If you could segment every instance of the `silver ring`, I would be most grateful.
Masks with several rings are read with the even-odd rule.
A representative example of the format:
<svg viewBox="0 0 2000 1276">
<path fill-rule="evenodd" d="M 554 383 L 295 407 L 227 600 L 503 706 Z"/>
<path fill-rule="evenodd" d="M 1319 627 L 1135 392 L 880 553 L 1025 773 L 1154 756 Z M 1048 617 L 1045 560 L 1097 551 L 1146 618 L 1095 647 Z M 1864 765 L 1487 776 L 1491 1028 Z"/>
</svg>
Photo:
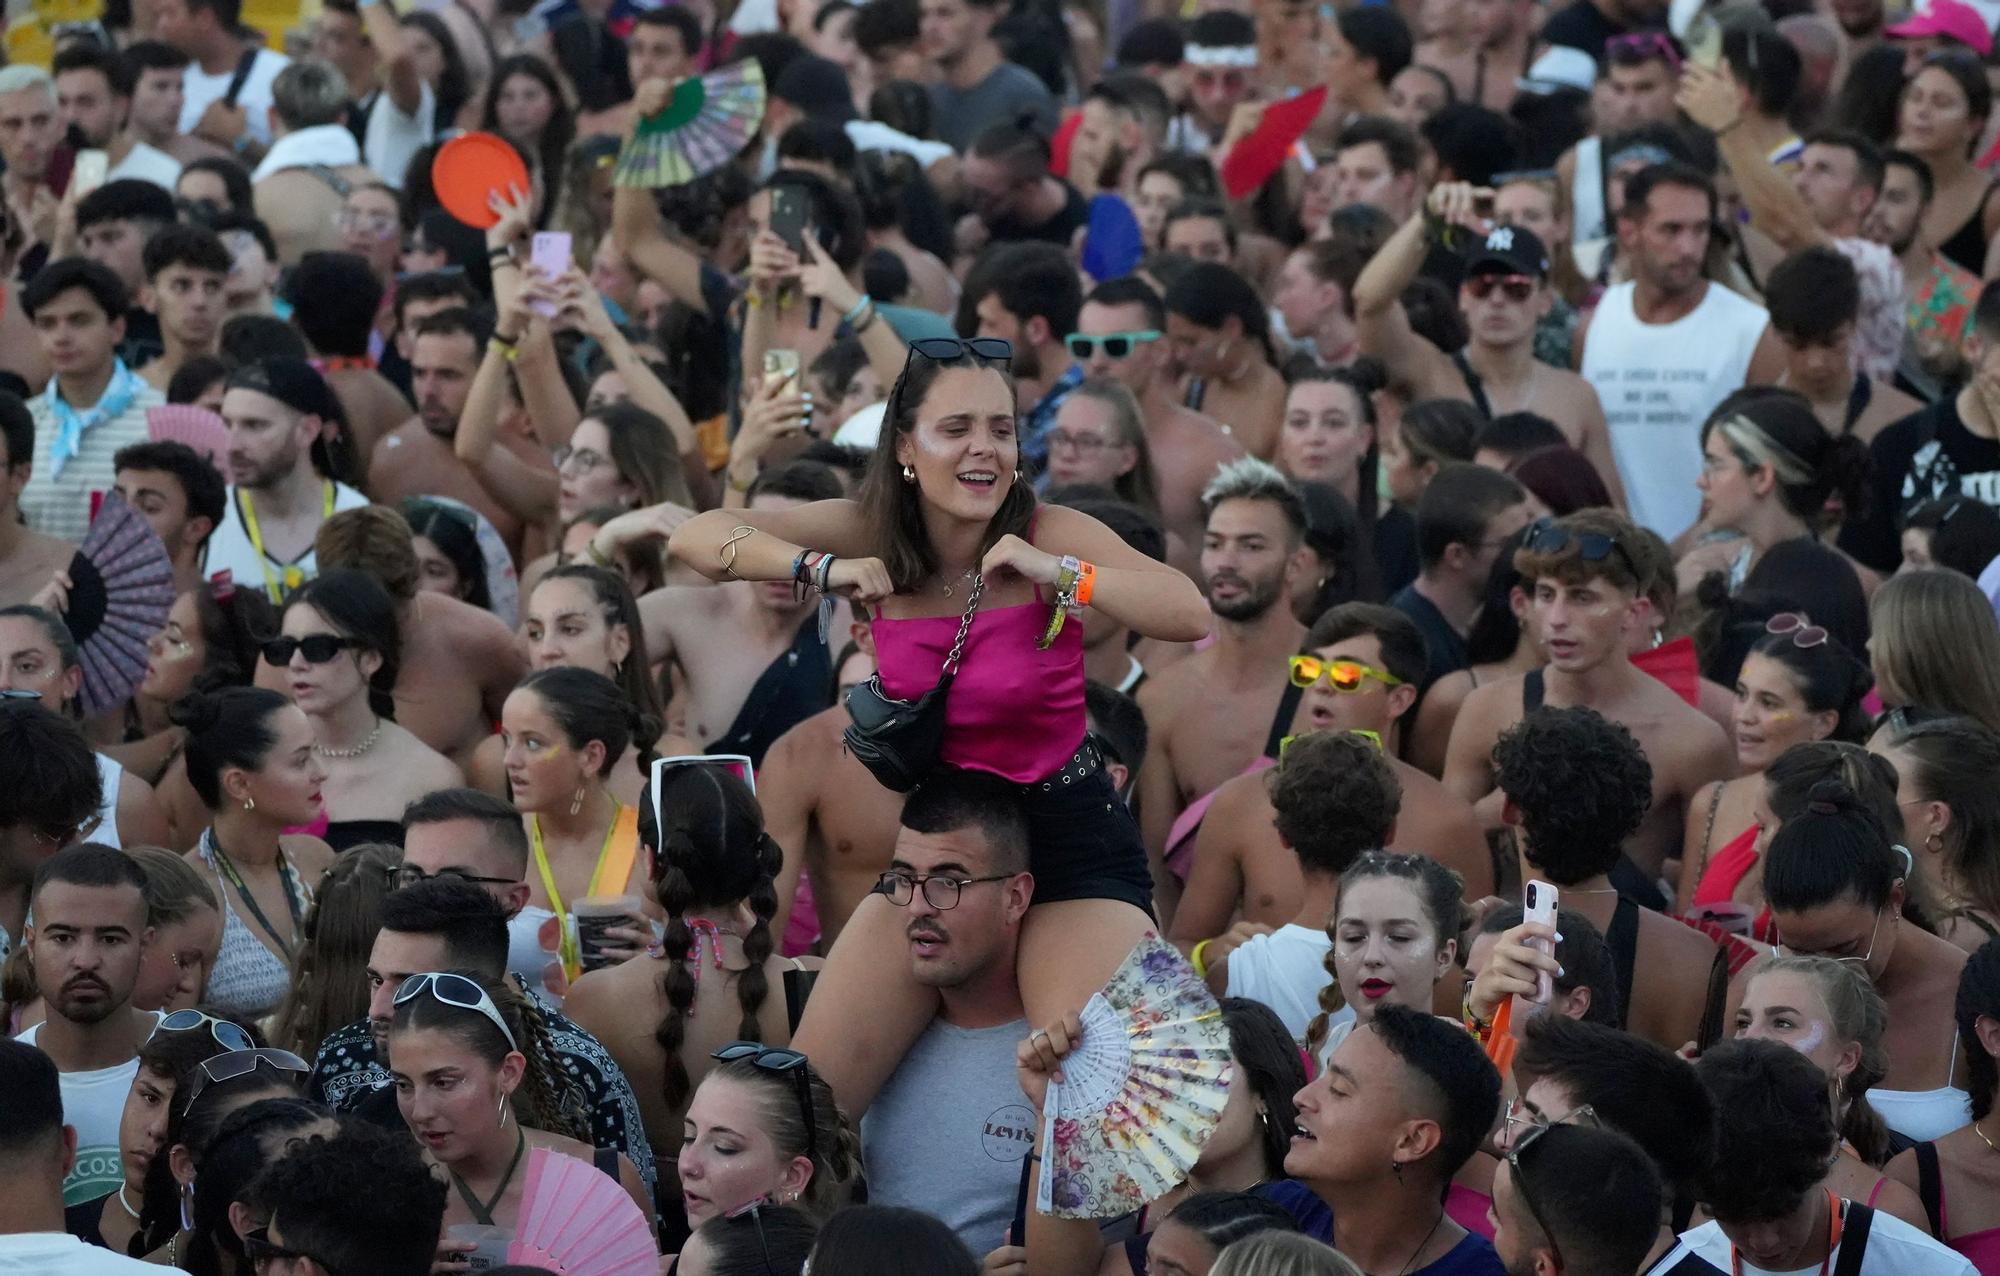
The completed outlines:
<svg viewBox="0 0 2000 1276">
<path fill-rule="evenodd" d="M 1051 1039 L 1049 1032 L 1045 1029 L 1037 1029 L 1030 1033 L 1030 1041 L 1034 1040 L 1037 1036 L 1047 1039 Z"/>
</svg>

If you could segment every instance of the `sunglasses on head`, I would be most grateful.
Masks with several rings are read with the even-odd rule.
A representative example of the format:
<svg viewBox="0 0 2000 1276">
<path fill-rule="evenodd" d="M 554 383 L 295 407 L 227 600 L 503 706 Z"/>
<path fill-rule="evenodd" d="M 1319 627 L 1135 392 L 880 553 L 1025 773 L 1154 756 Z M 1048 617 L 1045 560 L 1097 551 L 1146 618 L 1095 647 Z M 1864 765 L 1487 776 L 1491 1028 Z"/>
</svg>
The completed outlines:
<svg viewBox="0 0 2000 1276">
<path fill-rule="evenodd" d="M 1496 289 L 1502 291 L 1508 300 L 1518 303 L 1526 302 L 1534 295 L 1536 280 L 1524 275 L 1502 275 L 1490 274 L 1473 275 L 1465 281 L 1465 286 L 1475 299 L 1485 300 L 1491 297 Z"/>
<path fill-rule="evenodd" d="M 1507 1154 L 1514 1189 L 1536 1225 L 1546 1237 L 1557 1269 L 1566 1271 L 1554 1231 L 1550 1228 L 1536 1202 L 1523 1167 L 1523 1156 L 1549 1131 L 1561 1125 L 1582 1125 L 1598 1129 L 1600 1125 L 1593 1108 L 1584 1104 L 1562 1120 L 1537 1124 L 1513 1142 Z"/>
<path fill-rule="evenodd" d="M 339 1276 L 338 1270 L 312 1254 L 278 1245 L 269 1239 L 269 1225 L 251 1231 L 243 1235 L 243 1246 L 252 1271 L 261 1273 L 274 1263 L 296 1264 L 299 1260 L 309 1260 L 331 1276 Z"/>
<path fill-rule="evenodd" d="M 1070 355 L 1081 361 L 1092 359 L 1100 343 L 1106 356 L 1113 361 L 1125 359 L 1140 346 L 1159 340 L 1163 335 L 1159 330 L 1142 330 L 1096 336 L 1070 333 L 1064 340 Z"/>
<path fill-rule="evenodd" d="M 911 342 L 903 370 L 892 387 L 886 403 L 884 420 L 894 419 L 901 390 L 912 365 L 919 356 L 929 361 L 945 363 L 968 357 L 989 364 L 1010 365 L 1013 354 L 1012 344 L 1005 339 L 988 337 L 966 338 L 922 338 Z"/>
<path fill-rule="evenodd" d="M 1549 555 L 1563 552 L 1573 544 L 1577 547 L 1580 558 L 1586 562 L 1601 562 L 1615 553 L 1637 582 L 1646 580 L 1628 551 L 1615 537 L 1599 533 L 1574 532 L 1557 524 L 1553 519 L 1543 518 L 1531 526 L 1523 548 L 1536 555 Z"/>
<path fill-rule="evenodd" d="M 197 1067 L 183 1111 L 190 1109 L 206 1088 L 213 1084 L 221 1084 L 248 1076 L 260 1068 L 268 1067 L 283 1075 L 286 1082 L 302 1087 L 304 1079 L 311 1073 L 310 1065 L 297 1055 L 285 1050 L 263 1047 L 235 1050 L 206 1059 Z"/>
<path fill-rule="evenodd" d="M 1288 662 L 1291 682 L 1299 688 L 1310 688 L 1323 679 L 1338 693 L 1356 693 L 1363 689 L 1364 680 L 1373 678 L 1388 689 L 1403 685 L 1403 680 L 1361 662 L 1349 660 L 1325 660 L 1309 655 L 1293 655 Z"/>
<path fill-rule="evenodd" d="M 806 1156 L 808 1160 L 816 1160 L 816 1120 L 811 1090 L 807 1055 L 793 1050 L 768 1047 L 754 1041 L 736 1041 L 723 1046 L 712 1053 L 711 1059 L 727 1063 L 747 1060 L 757 1069 L 792 1078 L 806 1132 Z"/>
<path fill-rule="evenodd" d="M 1790 635 L 1793 647 L 1807 649 L 1825 644 L 1829 638 L 1828 631 L 1823 627 L 1813 625 L 1803 613 L 1785 612 L 1772 616 L 1765 627 L 1768 634 L 1780 636 Z"/>
<path fill-rule="evenodd" d="M 182 1032 L 195 1031 L 206 1027 L 212 1039 L 226 1051 L 252 1051 L 256 1049 L 256 1043 L 243 1028 L 233 1022 L 217 1018 L 199 1010 L 190 1008 L 172 1012 L 160 1020 L 148 1040 L 162 1032 Z"/>
<path fill-rule="evenodd" d="M 281 637 L 268 640 L 260 644 L 264 662 L 279 667 L 289 665 L 294 653 L 302 653 L 309 664 L 323 664 L 331 661 L 343 650 L 361 646 L 356 640 L 332 634 L 314 634 L 303 638 Z"/>
<path fill-rule="evenodd" d="M 429 972 L 411 976 L 405 979 L 393 997 L 393 1005 L 399 1007 L 427 993 L 442 1004 L 481 1013 L 499 1030 L 511 1050 L 520 1050 L 515 1037 L 489 995 L 477 982 L 465 976 L 449 972 Z"/>
<path fill-rule="evenodd" d="M 1680 69 L 1682 62 L 1681 56 L 1671 37 L 1661 32 L 1638 32 L 1609 37 L 1606 44 L 1606 56 L 1613 63 L 1623 66 L 1632 66 L 1654 60 L 1665 61 L 1675 72 Z"/>
<path fill-rule="evenodd" d="M 1349 728 L 1343 733 L 1358 737 L 1370 743 L 1379 752 L 1385 748 L 1380 734 L 1372 730 L 1360 728 Z M 1286 736 L 1280 740 L 1278 763 L 1282 766 L 1290 749 L 1296 742 L 1316 733 Z"/>
</svg>

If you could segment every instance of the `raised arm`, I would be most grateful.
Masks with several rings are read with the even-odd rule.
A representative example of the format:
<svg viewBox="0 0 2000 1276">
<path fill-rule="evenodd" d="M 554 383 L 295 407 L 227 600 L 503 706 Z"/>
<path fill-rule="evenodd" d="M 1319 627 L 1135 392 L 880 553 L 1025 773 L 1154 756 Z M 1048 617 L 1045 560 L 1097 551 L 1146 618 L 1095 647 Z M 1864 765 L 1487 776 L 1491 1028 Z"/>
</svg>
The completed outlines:
<svg viewBox="0 0 2000 1276">
<path fill-rule="evenodd" d="M 379 62 L 384 71 L 384 88 L 389 100 L 399 112 L 406 116 L 415 116 L 421 104 L 424 82 L 404 39 L 400 23 L 393 8 L 380 0 L 360 4 L 359 11 L 366 36 L 376 51 Z M 437 124 L 440 130 L 448 126 L 448 121 Z"/>
<path fill-rule="evenodd" d="M 1426 394 L 1444 378 L 1450 363 L 1446 354 L 1411 328 L 1400 297 L 1420 272 L 1428 249 L 1429 228 L 1434 218 L 1429 211 L 1419 210 L 1385 242 L 1356 279 L 1352 296 L 1358 341 L 1363 352 L 1382 360 L 1393 378 L 1409 382 Z M 1439 191 L 1474 190 L 1467 184 L 1454 184 Z M 1434 202 L 1441 192 L 1432 192 Z"/>
<path fill-rule="evenodd" d="M 701 259 L 697 254 L 666 237 L 652 191 L 639 188 L 614 187 L 612 240 L 642 274 L 658 282 L 679 301 L 711 319 L 701 286 Z M 674 85 L 661 78 L 640 84 L 634 93 L 632 117 L 624 140 L 629 145 L 640 120 L 658 114 L 667 104 Z"/>
<path fill-rule="evenodd" d="M 843 318 L 851 316 L 851 331 L 860 341 L 872 367 L 883 385 L 893 385 L 902 372 L 908 349 L 889 323 L 878 315 L 874 301 L 863 293 L 841 272 L 814 235 L 808 234 L 804 238 L 810 260 L 801 269 L 801 284 L 808 297 L 818 297 L 832 313 Z"/>
<path fill-rule="evenodd" d="M 600 294 L 581 271 L 572 266 L 565 279 L 565 307 L 578 316 L 586 332 L 596 340 L 624 381 L 629 401 L 663 420 L 673 437 L 676 452 L 685 457 L 689 452 L 699 453 L 700 445 L 695 429 L 682 404 L 637 353 L 628 339 L 611 319 Z"/>
<path fill-rule="evenodd" d="M 1754 225 L 1787 254 L 1806 247 L 1833 243 L 1787 177 L 1774 167 L 1755 141 L 1737 126 L 1742 120 L 1735 83 L 1725 72 L 1691 64 L 1684 69 L 1675 101 L 1694 122 L 1714 135 L 1722 158 L 1735 180 Z"/>
</svg>

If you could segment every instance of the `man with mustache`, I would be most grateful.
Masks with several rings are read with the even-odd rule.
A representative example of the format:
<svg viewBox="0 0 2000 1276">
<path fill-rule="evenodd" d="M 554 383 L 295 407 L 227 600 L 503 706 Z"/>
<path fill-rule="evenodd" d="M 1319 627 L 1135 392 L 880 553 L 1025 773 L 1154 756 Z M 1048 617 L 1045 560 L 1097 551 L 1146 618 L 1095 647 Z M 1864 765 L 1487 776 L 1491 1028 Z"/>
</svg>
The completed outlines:
<svg viewBox="0 0 2000 1276">
<path fill-rule="evenodd" d="M 1221 468 L 1202 494 L 1205 525 L 1200 569 L 1215 620 L 1215 642 L 1151 677 L 1137 695 L 1153 739 L 1140 778 L 1141 826 L 1155 870 L 1156 905 L 1166 923 L 1179 893 L 1182 872 L 1175 850 L 1190 850 L 1198 817 L 1182 814 L 1263 756 L 1275 757 L 1279 739 L 1289 731 L 1297 696 L 1287 691 L 1286 661 L 1299 650 L 1306 633 L 1287 605 L 1293 584 L 1311 568 L 1304 544 L 1306 517 L 1302 500 L 1287 478 L 1267 463 L 1247 456 Z"/>
<path fill-rule="evenodd" d="M 944 1219 L 976 1254 L 988 1254 L 1004 1242 L 1020 1178 L 1021 1162 L 1032 1147 L 1036 1117 L 1016 1078 L 1016 1050 L 1028 1031 L 1016 978 L 1016 942 L 1035 887 L 1029 867 L 1027 829 L 1012 783 L 984 773 L 946 770 L 914 791 L 904 805 L 892 860 L 878 888 L 903 913 L 911 965 L 917 980 L 940 994 L 940 1013 L 875 1098 L 861 1124 L 871 1202 L 918 1208 Z"/>
<path fill-rule="evenodd" d="M 31 898 L 32 918 L 26 933 L 37 989 L 46 1007 L 46 1019 L 16 1037 L 48 1054 L 60 1072 L 64 1122 L 77 1130 L 76 1156 L 63 1185 L 66 1206 L 101 1197 L 124 1182 L 119 1159 L 119 1127 L 126 1097 L 138 1068 L 138 1051 L 159 1023 L 158 1014 L 136 1010 L 130 1003 L 145 946 L 150 940 L 144 876 L 136 861 L 111 847 L 87 843 L 54 854 L 36 874 Z"/>
</svg>

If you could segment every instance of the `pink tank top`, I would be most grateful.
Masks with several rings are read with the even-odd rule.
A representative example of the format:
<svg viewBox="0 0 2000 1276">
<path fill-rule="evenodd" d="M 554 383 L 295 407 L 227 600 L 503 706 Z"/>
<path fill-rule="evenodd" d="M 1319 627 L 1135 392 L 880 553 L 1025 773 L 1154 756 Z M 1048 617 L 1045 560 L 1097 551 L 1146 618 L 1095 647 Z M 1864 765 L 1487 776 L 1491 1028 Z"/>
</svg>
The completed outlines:
<svg viewBox="0 0 2000 1276">
<path fill-rule="evenodd" d="M 1950 1238 L 1948 1210 L 1945 1202 L 1943 1185 L 1941 1180 L 1938 1188 L 1940 1233 L 1937 1239 L 1968 1260 L 1982 1276 L 2000 1276 L 2000 1228 L 1994 1228 Z"/>
<path fill-rule="evenodd" d="M 1081 623 L 1072 617 L 1048 651 L 1036 649 L 1049 619 L 1049 602 L 1036 602 L 982 611 L 975 616 L 946 705 L 946 732 L 940 757 L 951 767 L 989 772 L 1024 785 L 1056 773 L 1077 752 L 1086 731 Z M 902 619 L 877 618 L 873 630 L 883 689 L 893 699 L 915 699 L 933 689 L 958 630 L 961 615 Z"/>
</svg>

